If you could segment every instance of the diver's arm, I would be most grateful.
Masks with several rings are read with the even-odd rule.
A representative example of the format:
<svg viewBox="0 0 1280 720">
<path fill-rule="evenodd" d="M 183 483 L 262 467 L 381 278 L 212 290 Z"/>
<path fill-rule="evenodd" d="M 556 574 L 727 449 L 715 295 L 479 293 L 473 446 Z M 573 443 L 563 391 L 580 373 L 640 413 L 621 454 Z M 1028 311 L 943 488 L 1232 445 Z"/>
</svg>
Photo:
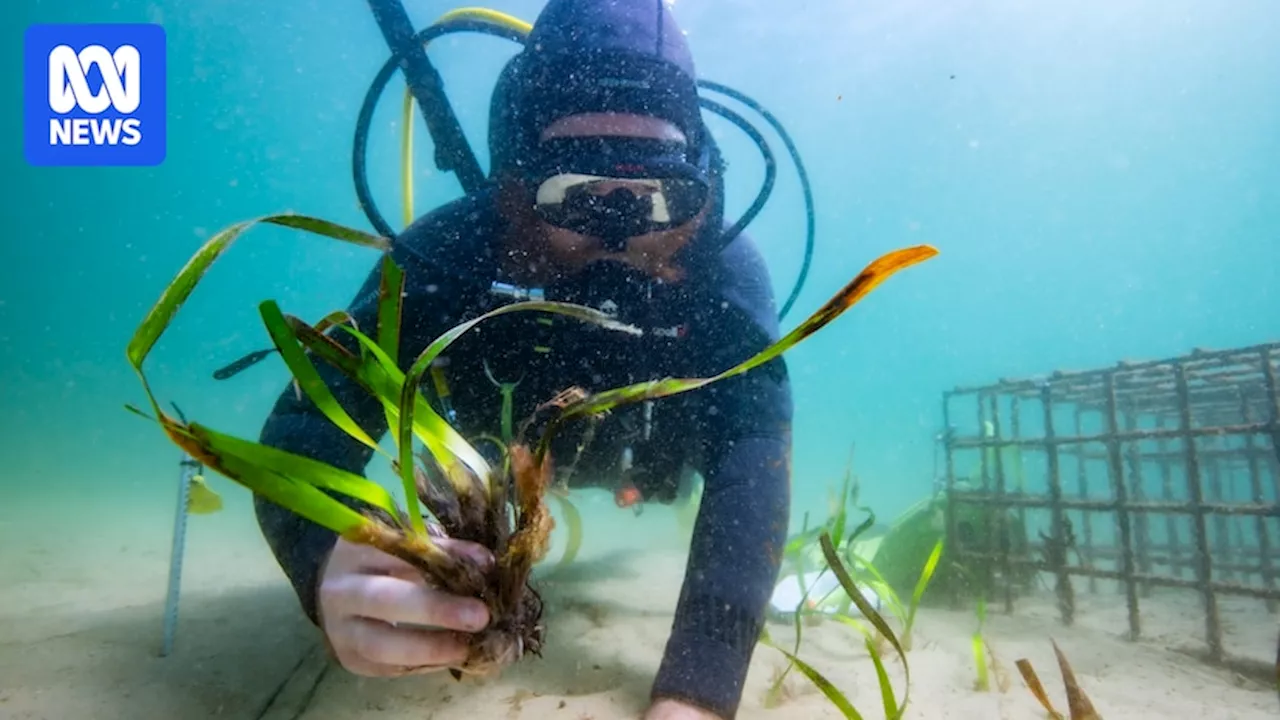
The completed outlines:
<svg viewBox="0 0 1280 720">
<path fill-rule="evenodd" d="M 764 613 L 778 574 L 789 520 L 792 396 L 783 358 L 778 358 L 745 374 L 695 392 L 705 450 L 702 469 L 705 485 L 673 628 L 653 690 L 654 699 L 674 699 L 702 707 L 724 717 L 733 717 L 739 704 L 748 666 L 764 622 Z M 776 317 L 766 272 L 753 247 L 738 253 L 731 265 L 737 287 L 726 294 L 738 308 L 714 319 L 702 344 L 716 371 L 724 370 L 763 349 L 777 337 Z"/>
<path fill-rule="evenodd" d="M 705 487 L 691 545 L 685 577 L 672 631 L 653 691 L 654 697 L 682 700 L 732 718 L 739 702 L 749 663 L 763 624 L 764 612 L 776 580 L 789 519 L 790 425 L 791 398 L 788 383 L 780 367 L 764 366 L 715 388 L 707 388 L 705 401 L 713 403 L 718 412 L 705 420 L 714 422 L 705 471 Z"/>
</svg>

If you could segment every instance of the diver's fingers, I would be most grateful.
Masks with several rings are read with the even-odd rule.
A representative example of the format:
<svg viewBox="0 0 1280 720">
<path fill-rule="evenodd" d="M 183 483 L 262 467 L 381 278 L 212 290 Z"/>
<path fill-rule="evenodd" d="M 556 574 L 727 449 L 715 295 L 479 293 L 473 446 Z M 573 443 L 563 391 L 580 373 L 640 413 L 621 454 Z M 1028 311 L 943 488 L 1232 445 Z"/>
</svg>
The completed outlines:
<svg viewBox="0 0 1280 720">
<path fill-rule="evenodd" d="M 368 546 L 359 546 L 359 567 L 362 572 L 394 575 L 400 577 L 421 576 L 421 572 L 409 563 L 397 557 Z M 447 538 L 433 538 L 434 542 L 447 552 L 456 556 L 466 557 L 485 569 L 493 565 L 493 555 L 488 549 L 477 543 Z"/>
<path fill-rule="evenodd" d="M 448 538 L 438 538 L 434 541 L 447 552 L 456 556 L 469 558 L 483 569 L 487 569 L 493 564 L 494 560 L 492 552 L 481 544 L 473 542 Z"/>
<path fill-rule="evenodd" d="M 408 578 L 414 576 L 421 577 L 422 573 L 409 563 L 402 559 L 369 546 L 358 545 L 352 550 L 353 560 L 351 564 L 357 573 L 392 575 Z"/>
<path fill-rule="evenodd" d="M 459 666 L 467 659 L 468 650 L 466 642 L 455 633 L 443 630 L 428 630 L 394 627 L 383 622 L 362 618 L 351 618 L 343 627 L 347 635 L 345 646 L 351 651 L 349 661 L 344 661 L 344 667 L 356 674 L 374 676 L 393 676 L 418 673 Z"/>
<path fill-rule="evenodd" d="M 477 632 L 487 626 L 490 619 L 486 605 L 478 599 L 458 597 L 414 581 L 388 576 L 367 575 L 357 576 L 353 587 L 345 588 L 338 603 L 338 613 L 391 623 L 424 626 L 467 632 Z"/>
</svg>

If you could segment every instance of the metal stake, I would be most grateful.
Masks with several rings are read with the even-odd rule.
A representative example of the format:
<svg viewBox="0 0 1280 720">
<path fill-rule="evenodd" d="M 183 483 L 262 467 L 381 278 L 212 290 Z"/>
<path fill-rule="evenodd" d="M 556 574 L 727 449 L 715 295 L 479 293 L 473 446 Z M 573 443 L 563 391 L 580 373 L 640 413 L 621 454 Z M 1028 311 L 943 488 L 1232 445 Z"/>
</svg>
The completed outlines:
<svg viewBox="0 0 1280 720">
<path fill-rule="evenodd" d="M 175 636 L 178 613 L 182 566 L 184 553 L 189 499 L 189 489 L 192 479 L 202 468 L 201 464 L 184 453 L 180 465 L 178 496 L 177 506 L 175 512 L 167 593 L 165 606 L 161 657 L 166 657 L 171 653 Z"/>
</svg>

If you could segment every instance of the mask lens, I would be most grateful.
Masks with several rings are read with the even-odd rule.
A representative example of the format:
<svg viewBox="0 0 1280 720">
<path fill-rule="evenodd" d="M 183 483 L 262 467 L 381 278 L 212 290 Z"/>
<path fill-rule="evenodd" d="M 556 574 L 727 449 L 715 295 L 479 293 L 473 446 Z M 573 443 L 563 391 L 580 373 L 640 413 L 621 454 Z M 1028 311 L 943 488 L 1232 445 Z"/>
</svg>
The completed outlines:
<svg viewBox="0 0 1280 720">
<path fill-rule="evenodd" d="M 610 225 L 622 224 L 634 229 L 633 235 L 662 230 L 688 223 L 701 210 L 706 198 L 706 186 L 699 181 L 673 178 L 661 179 L 617 178 L 582 174 L 566 173 L 549 177 L 537 187 L 535 205 L 540 216 L 549 223 L 593 235 L 599 234 L 586 231 L 586 226 L 607 220 Z"/>
<path fill-rule="evenodd" d="M 585 234 L 612 240 L 668 229 L 689 222 L 704 207 L 708 194 L 708 185 L 699 169 L 684 160 L 684 144 L 629 138 L 563 138 L 544 144 L 544 155 L 529 178 L 535 187 L 535 210 L 546 222 Z"/>
</svg>

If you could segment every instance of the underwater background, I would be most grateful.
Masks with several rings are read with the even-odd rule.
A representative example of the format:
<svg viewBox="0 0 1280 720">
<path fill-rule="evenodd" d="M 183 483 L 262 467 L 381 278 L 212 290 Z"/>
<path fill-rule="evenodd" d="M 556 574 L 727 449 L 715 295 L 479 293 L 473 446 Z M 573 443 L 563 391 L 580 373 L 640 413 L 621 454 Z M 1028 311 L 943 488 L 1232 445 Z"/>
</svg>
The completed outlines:
<svg viewBox="0 0 1280 720">
<path fill-rule="evenodd" d="M 674 11 L 689 35 L 700 74 L 753 96 L 783 121 L 803 155 L 816 195 L 817 235 L 812 270 L 784 329 L 795 325 L 878 254 L 903 245 L 933 243 L 943 254 L 894 280 L 788 356 L 796 396 L 793 521 L 809 510 L 822 514 L 855 444 L 854 466 L 865 502 L 887 518 L 930 492 L 943 391 L 958 385 L 1276 339 L 1280 212 L 1280 12 L 1268 0 L 1043 3 L 1017 2 L 676 1 Z M 167 529 L 172 505 L 179 454 L 154 425 L 123 410 L 145 398 L 123 352 L 135 326 L 179 268 L 211 233 L 241 219 L 291 210 L 366 229 L 350 180 L 351 145 L 356 112 L 387 50 L 364 2 L 25 0 L 3 6 L 6 64 L 21 66 L 22 30 L 32 22 L 159 22 L 167 29 L 169 155 L 157 168 L 32 168 L 21 157 L 20 72 L 0 77 L 11 110 L 4 115 L 5 236 L 0 254 L 0 502 L 8 513 L 57 515 L 69 503 Z M 345 306 L 375 260 L 373 252 L 280 229 L 261 228 L 244 237 L 215 265 L 149 361 L 158 397 L 176 401 L 190 418 L 237 435 L 254 438 L 288 376 L 281 362 L 270 361 L 223 383 L 211 371 L 268 343 L 255 306 L 265 297 L 307 320 Z M 430 48 L 461 120 L 483 163 L 489 92 L 514 45 L 485 35 L 454 35 Z M 748 230 L 764 251 L 781 302 L 801 268 L 805 213 L 799 183 L 776 137 L 760 124 L 780 158 L 773 200 Z M 400 78 L 395 79 L 375 116 L 368 168 L 383 213 L 398 224 Z M 730 216 L 744 210 L 760 184 L 763 165 L 749 140 L 721 118 L 711 117 L 729 161 Z M 416 210 L 423 212 L 460 194 L 455 178 L 435 170 L 430 143 L 418 118 Z M 414 0 L 405 4 L 420 28 L 453 6 Z M 232 512 L 249 513 L 249 494 L 211 476 Z M 532 21 L 542 3 L 504 0 L 490 6 Z"/>
</svg>

